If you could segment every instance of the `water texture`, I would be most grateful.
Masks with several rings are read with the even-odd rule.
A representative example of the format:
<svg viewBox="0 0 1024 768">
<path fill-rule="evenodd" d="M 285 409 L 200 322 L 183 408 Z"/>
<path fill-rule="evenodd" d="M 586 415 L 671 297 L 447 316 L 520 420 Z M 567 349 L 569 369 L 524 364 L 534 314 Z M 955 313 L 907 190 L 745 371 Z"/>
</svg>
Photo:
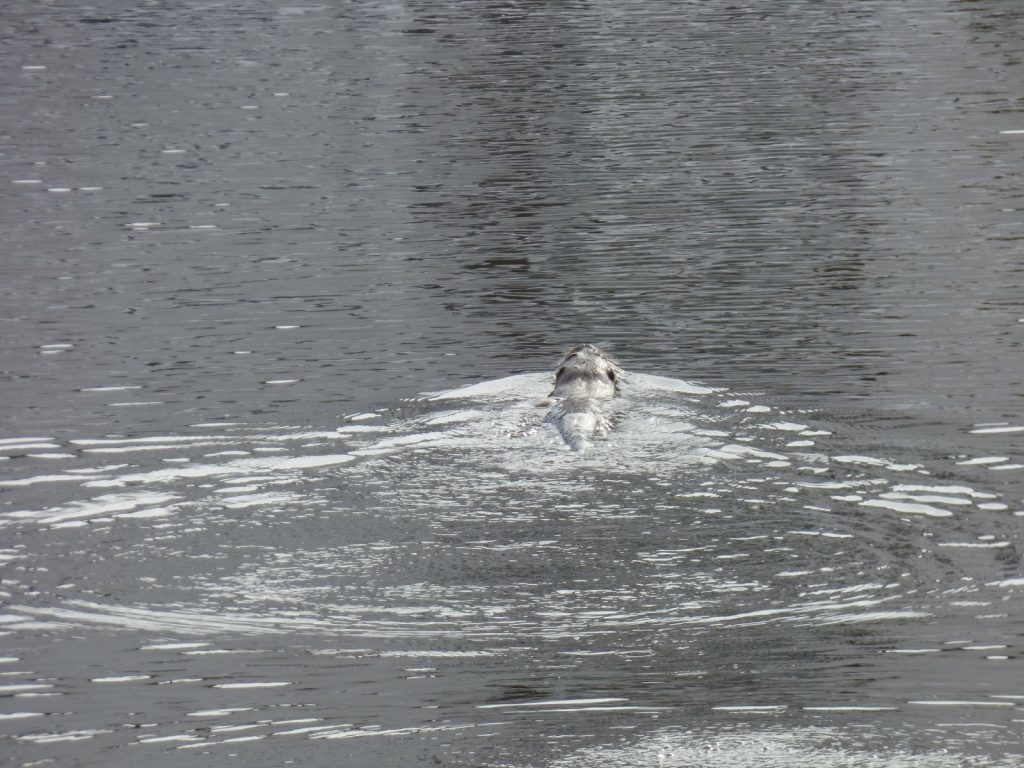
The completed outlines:
<svg viewBox="0 0 1024 768">
<path fill-rule="evenodd" d="M 1021 766 L 1024 755 L 1022 520 L 1024 516 L 1024 421 L 1023 10 L 1009 2 L 456 2 L 280 4 L 267 2 L 13 2 L 0 9 L 0 223 L 0 743 L 6 764 L 88 766 L 449 766 L 519 768 L 738 766 L 901 767 Z M 543 420 L 559 354 L 583 340 L 606 346 L 627 370 L 607 434 L 576 455 Z"/>
</svg>

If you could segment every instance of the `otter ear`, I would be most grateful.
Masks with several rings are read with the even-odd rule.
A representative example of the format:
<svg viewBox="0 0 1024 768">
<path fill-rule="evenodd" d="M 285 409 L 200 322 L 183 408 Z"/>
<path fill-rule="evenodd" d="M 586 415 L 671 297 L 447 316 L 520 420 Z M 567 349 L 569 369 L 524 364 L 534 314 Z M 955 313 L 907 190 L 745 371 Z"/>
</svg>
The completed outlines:
<svg viewBox="0 0 1024 768">
<path fill-rule="evenodd" d="M 558 369 L 555 376 L 556 380 L 560 378 L 564 372 L 565 369 L 564 366 Z"/>
</svg>

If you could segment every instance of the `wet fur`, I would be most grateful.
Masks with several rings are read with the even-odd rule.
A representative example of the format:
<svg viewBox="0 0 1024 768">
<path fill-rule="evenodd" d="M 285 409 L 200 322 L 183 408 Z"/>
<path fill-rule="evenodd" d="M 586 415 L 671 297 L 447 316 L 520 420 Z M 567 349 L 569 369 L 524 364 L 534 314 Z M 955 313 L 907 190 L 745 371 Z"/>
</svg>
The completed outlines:
<svg viewBox="0 0 1024 768">
<path fill-rule="evenodd" d="M 581 452 L 586 449 L 592 436 L 608 431 L 610 424 L 606 409 L 606 402 L 619 394 L 618 383 L 624 372 L 617 362 L 600 348 L 590 344 L 584 344 L 572 348 L 563 357 L 555 376 L 555 383 L 551 396 L 559 400 L 545 416 L 545 422 L 555 425 L 565 442 L 574 451 Z"/>
</svg>

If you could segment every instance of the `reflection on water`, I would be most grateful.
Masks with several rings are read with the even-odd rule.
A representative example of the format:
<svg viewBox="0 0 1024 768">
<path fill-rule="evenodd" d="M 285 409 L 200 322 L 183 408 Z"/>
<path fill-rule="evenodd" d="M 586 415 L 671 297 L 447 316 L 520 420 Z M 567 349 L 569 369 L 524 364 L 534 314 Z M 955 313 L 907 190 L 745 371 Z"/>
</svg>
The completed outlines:
<svg viewBox="0 0 1024 768">
<path fill-rule="evenodd" d="M 425 2 L 283 5 L 264 0 L 72 3 L 12 1 L 4 6 L 0 211 L 5 233 L 0 318 L 3 395 L 0 413 L 0 737 L 14 765 L 208 765 L 236 758 L 249 764 L 530 766 L 721 765 L 997 766 L 1019 764 L 1022 725 L 1020 521 L 1024 512 L 1021 219 L 1020 34 L 1024 11 L 1004 2 L 795 2 L 772 8 L 720 2 Z M 578 457 L 542 422 L 557 352 L 583 340 L 608 345 L 633 372 L 614 406 L 612 432 Z"/>
</svg>

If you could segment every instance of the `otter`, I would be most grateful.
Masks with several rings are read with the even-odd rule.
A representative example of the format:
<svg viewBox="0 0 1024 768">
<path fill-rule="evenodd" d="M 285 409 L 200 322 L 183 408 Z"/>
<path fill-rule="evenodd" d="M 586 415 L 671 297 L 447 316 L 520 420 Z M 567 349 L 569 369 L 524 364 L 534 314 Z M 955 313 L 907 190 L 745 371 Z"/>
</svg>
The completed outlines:
<svg viewBox="0 0 1024 768">
<path fill-rule="evenodd" d="M 591 344 L 581 344 L 570 349 L 563 357 L 555 376 L 554 388 L 550 396 L 559 400 L 548 412 L 544 421 L 555 425 L 567 445 L 576 452 L 584 452 L 588 446 L 590 438 L 596 433 L 604 433 L 611 426 L 602 404 L 619 394 L 618 383 L 624 371 L 614 359 L 598 347 Z"/>
</svg>

